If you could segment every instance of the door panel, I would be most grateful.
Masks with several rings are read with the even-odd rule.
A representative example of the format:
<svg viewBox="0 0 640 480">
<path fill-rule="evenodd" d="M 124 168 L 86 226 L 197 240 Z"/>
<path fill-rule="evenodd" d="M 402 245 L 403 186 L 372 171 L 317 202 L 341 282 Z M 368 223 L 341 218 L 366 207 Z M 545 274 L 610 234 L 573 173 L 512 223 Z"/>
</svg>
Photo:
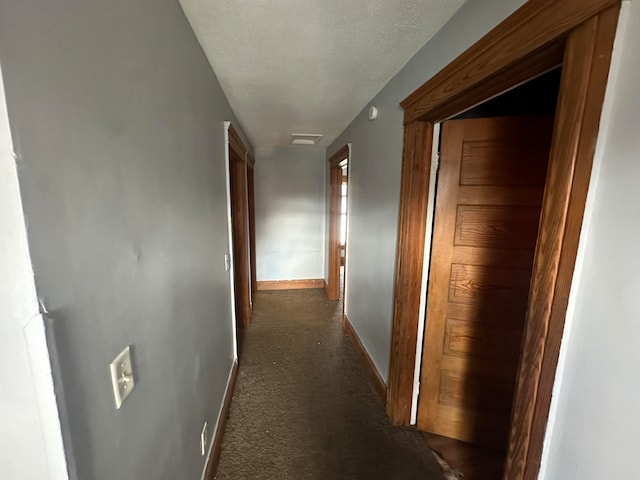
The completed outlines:
<svg viewBox="0 0 640 480">
<path fill-rule="evenodd" d="M 488 326 L 469 321 L 447 318 L 443 352 L 444 354 L 464 357 L 475 354 L 487 358 L 517 360 L 519 355 L 519 344 L 522 333 L 516 328 L 503 328 L 493 325 Z"/>
<path fill-rule="evenodd" d="M 505 144 L 503 140 L 466 140 L 462 150 L 460 178 L 460 185 L 509 186 L 544 185 L 547 170 L 541 171 L 537 166 L 537 150 L 524 151 L 519 143 Z"/>
<path fill-rule="evenodd" d="M 418 428 L 441 435 L 502 450 L 506 444 L 514 386 L 528 295 L 553 125 L 552 117 L 505 117 L 497 118 L 444 121 L 442 128 L 441 161 L 438 180 L 428 295 L 425 341 L 418 412 Z"/>
<path fill-rule="evenodd" d="M 540 211 L 540 207 L 532 207 L 505 205 L 459 205 L 457 211 L 457 218 L 454 242 L 456 246 L 466 246 L 511 249 L 523 250 L 532 248 L 535 244 Z"/>
</svg>

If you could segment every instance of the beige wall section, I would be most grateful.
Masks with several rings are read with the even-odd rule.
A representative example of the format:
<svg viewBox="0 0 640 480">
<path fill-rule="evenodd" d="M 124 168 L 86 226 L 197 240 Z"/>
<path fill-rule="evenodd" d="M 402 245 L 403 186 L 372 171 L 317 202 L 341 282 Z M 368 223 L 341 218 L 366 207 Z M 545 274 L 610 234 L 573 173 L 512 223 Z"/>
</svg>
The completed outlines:
<svg viewBox="0 0 640 480">
<path fill-rule="evenodd" d="M 637 438 L 640 427 L 640 377 L 637 372 L 640 361 L 640 223 L 637 218 L 640 201 L 640 139 L 638 132 L 640 121 L 640 2 L 633 0 L 623 4 L 601 124 L 577 261 L 547 432 L 540 480 L 544 480 L 637 478 L 638 474 Z"/>
<path fill-rule="evenodd" d="M 386 382 L 388 374 L 399 200 L 400 179 L 402 155 L 403 113 L 398 103 L 520 6 L 524 0 L 476 0 L 466 2 L 452 18 L 389 82 L 327 150 L 327 158 L 347 142 L 352 143 L 350 172 L 349 265 L 347 272 L 347 315 Z M 367 112 L 370 105 L 378 107 L 378 118 L 374 121 L 367 121 Z"/>
</svg>

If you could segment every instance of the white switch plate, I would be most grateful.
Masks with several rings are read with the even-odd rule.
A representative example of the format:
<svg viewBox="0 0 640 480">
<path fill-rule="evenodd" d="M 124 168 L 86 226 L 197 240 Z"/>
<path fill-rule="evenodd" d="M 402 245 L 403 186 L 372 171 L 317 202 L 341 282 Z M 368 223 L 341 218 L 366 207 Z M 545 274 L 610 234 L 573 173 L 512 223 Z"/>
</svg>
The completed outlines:
<svg viewBox="0 0 640 480">
<path fill-rule="evenodd" d="M 110 364 L 110 374 L 113 387 L 116 409 L 120 408 L 124 400 L 129 396 L 135 385 L 130 353 L 130 348 L 128 345 L 122 352 L 118 354 L 114 360 Z"/>
<path fill-rule="evenodd" d="M 206 452 L 206 447 L 208 443 L 208 424 L 205 420 L 201 434 L 201 455 L 204 456 Z"/>
<path fill-rule="evenodd" d="M 230 266 L 229 255 L 230 254 L 226 253 L 225 252 L 224 257 L 225 271 L 229 271 Z"/>
</svg>

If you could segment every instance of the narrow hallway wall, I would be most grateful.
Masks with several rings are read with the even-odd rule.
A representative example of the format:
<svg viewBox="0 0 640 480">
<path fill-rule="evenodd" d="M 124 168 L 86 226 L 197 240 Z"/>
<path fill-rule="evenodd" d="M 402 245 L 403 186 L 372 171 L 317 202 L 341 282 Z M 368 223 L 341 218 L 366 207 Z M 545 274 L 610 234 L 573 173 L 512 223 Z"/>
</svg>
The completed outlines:
<svg viewBox="0 0 640 480">
<path fill-rule="evenodd" d="M 399 199 L 402 152 L 403 113 L 399 103 L 417 88 L 519 7 L 524 0 L 475 0 L 466 2 L 452 18 L 389 82 L 361 112 L 327 150 L 327 158 L 348 142 L 352 143 L 349 177 L 351 195 L 349 217 L 349 267 L 347 271 L 347 314 L 384 379 L 388 378 Z M 375 105 L 379 112 L 376 121 L 368 121 L 367 114 L 370 105 Z"/>
<path fill-rule="evenodd" d="M 50 312 L 60 363 L 61 381 L 70 418 L 69 428 L 79 479 L 200 479 L 205 461 L 200 452 L 200 432 L 205 419 L 213 430 L 233 359 L 229 277 L 222 258 L 228 250 L 223 121 L 236 119 L 177 1 L 172 0 L 110 1 L 35 0 L 26 2 L 0 1 L 0 55 L 37 292 Z M 127 344 L 132 346 L 136 386 L 119 411 L 115 409 L 108 364 Z"/>
<path fill-rule="evenodd" d="M 270 149 L 257 149 L 255 171 L 256 238 L 257 281 L 324 279 L 325 255 L 325 210 L 326 206 L 325 171 L 325 149 L 317 147 L 303 147 L 292 146 Z"/>
</svg>

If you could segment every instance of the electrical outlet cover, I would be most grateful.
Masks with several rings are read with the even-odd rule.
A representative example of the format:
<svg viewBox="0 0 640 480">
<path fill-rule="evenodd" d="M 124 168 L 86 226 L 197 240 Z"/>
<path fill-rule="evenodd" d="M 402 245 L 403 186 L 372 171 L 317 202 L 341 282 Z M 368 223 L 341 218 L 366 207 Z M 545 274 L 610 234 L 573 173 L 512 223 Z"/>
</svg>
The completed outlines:
<svg viewBox="0 0 640 480">
<path fill-rule="evenodd" d="M 123 351 L 119 353 L 109 366 L 115 401 L 116 409 L 120 408 L 124 400 L 129 396 L 135 385 L 130 352 L 130 346 L 127 346 Z"/>
</svg>

